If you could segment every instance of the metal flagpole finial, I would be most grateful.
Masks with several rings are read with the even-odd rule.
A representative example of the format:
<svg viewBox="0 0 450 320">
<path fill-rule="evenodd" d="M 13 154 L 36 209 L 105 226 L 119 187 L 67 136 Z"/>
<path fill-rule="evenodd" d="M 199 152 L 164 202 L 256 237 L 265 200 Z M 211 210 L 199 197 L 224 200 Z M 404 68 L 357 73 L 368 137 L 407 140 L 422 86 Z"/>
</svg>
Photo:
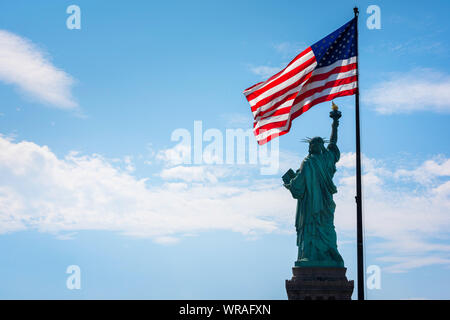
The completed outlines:
<svg viewBox="0 0 450 320">
<path fill-rule="evenodd" d="M 357 8 L 356 5 L 353 9 L 355 16 L 358 16 L 359 14 L 358 6 Z"/>
</svg>

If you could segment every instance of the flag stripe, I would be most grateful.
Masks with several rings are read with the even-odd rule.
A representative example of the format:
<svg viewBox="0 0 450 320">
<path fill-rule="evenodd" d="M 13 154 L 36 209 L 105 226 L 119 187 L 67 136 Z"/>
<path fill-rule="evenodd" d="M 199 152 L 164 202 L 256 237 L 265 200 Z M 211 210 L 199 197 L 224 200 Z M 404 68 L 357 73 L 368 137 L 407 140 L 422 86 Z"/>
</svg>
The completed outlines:
<svg viewBox="0 0 450 320">
<path fill-rule="evenodd" d="M 295 97 L 299 92 L 299 91 L 306 81 L 308 81 L 312 74 L 312 69 L 311 71 L 307 70 L 308 72 L 295 82 L 291 84 L 269 96 L 261 100 L 256 104 L 252 108 L 253 113 L 255 118 L 259 114 L 268 110 L 276 107 L 286 101 L 288 97 L 295 93 Z"/>
<path fill-rule="evenodd" d="M 263 129 L 258 133 L 254 132 L 258 143 L 261 145 L 268 142 L 272 139 L 279 136 L 283 135 L 289 132 L 292 122 L 292 120 L 299 116 L 308 110 L 315 105 L 322 102 L 329 101 L 338 97 L 351 95 L 356 94 L 357 88 L 353 88 L 348 90 L 335 93 L 335 94 L 322 97 L 319 101 L 315 101 L 314 104 L 309 105 L 307 109 L 303 108 L 298 111 L 292 115 L 291 120 L 286 127 L 286 121 L 279 122 L 280 126 L 274 128 L 268 129 Z"/>
<path fill-rule="evenodd" d="M 309 47 L 306 49 L 294 58 L 288 65 L 288 66 L 267 80 L 263 82 L 260 82 L 244 90 L 244 95 L 248 96 L 250 94 L 259 89 L 264 85 L 269 83 L 273 80 L 280 76 L 283 72 L 287 72 L 292 69 L 289 68 L 295 68 L 296 65 L 302 61 L 301 58 L 313 51 Z"/>
<path fill-rule="evenodd" d="M 252 111 L 255 118 L 274 108 L 278 106 L 276 103 L 278 102 L 282 103 L 287 96 L 280 97 L 286 93 L 286 95 L 290 95 L 295 92 L 298 92 L 304 84 L 303 79 L 308 80 L 308 83 L 311 83 L 315 81 L 325 79 L 335 73 L 343 72 L 351 70 L 356 70 L 356 59 L 347 59 L 342 61 L 338 61 L 332 65 L 314 70 L 313 74 L 307 74 L 300 80 L 289 86 L 286 82 L 287 87 L 260 101 L 256 105 L 252 106 Z M 256 110 L 261 107 L 261 111 Z M 310 71 L 309 67 L 307 71 Z"/>
<path fill-rule="evenodd" d="M 257 123 L 265 123 L 265 121 L 270 121 L 274 115 L 275 116 L 285 113 L 289 113 L 293 105 L 301 104 L 305 101 L 309 101 L 311 97 L 320 93 L 326 89 L 335 88 L 334 90 L 339 90 L 340 86 L 348 84 L 357 81 L 356 74 L 351 76 L 340 79 L 331 79 L 332 81 L 324 83 L 324 81 L 321 82 L 322 86 L 318 87 L 314 86 L 317 82 L 311 84 L 311 89 L 306 88 L 306 92 L 301 93 L 293 102 L 291 106 L 283 108 L 281 107 L 266 115 L 265 116 L 257 117 L 254 122 Z M 326 91 L 321 94 L 334 93 L 332 92 Z M 339 75 L 335 76 L 338 77 Z"/>
<path fill-rule="evenodd" d="M 287 85 L 294 83 L 299 79 L 306 73 L 310 71 L 314 70 L 316 63 L 315 57 L 313 56 L 304 61 L 296 68 L 282 75 L 268 84 L 246 96 L 251 106 L 254 106 L 257 102 L 266 97 L 267 97 L 283 88 Z"/>
<path fill-rule="evenodd" d="M 346 83 L 339 86 L 331 86 L 323 90 L 317 92 L 292 106 L 288 112 L 285 112 L 279 115 L 276 115 L 271 117 L 254 123 L 255 134 L 259 134 L 259 129 L 270 129 L 274 127 L 271 123 L 275 123 L 275 126 L 280 126 L 283 131 L 289 119 L 291 121 L 296 117 L 292 117 L 298 110 L 302 109 L 304 111 L 297 115 L 299 115 L 304 112 L 308 110 L 313 106 L 318 103 L 330 100 L 323 100 L 323 98 L 341 92 L 347 92 L 357 87 L 357 81 L 353 81 L 350 83 Z M 356 76 L 354 79 L 356 80 Z"/>
<path fill-rule="evenodd" d="M 318 67 L 315 71 L 316 74 L 320 74 L 327 73 L 333 70 L 337 67 L 340 67 L 353 64 L 357 62 L 357 61 L 356 57 L 352 57 L 348 59 L 346 59 L 338 60 L 332 64 L 324 67 Z"/>
<path fill-rule="evenodd" d="M 288 98 L 299 101 L 311 95 L 320 90 L 327 88 L 332 85 L 338 85 L 348 83 L 352 81 L 356 81 L 356 67 L 352 70 L 348 71 L 334 74 L 330 74 L 328 78 L 324 80 L 320 80 L 313 82 L 310 81 L 314 76 L 314 71 L 308 83 L 301 90 L 305 92 L 298 92 L 298 94 L 291 94 Z M 273 106 L 266 110 L 259 112 L 255 117 L 255 121 L 258 121 L 264 119 L 277 113 L 279 114 L 279 110 L 280 110 L 285 108 L 289 106 L 283 106 L 280 104 L 274 104 Z"/>
<path fill-rule="evenodd" d="M 254 129 L 255 133 L 259 134 L 259 131 L 262 129 L 267 130 L 275 127 L 271 124 L 276 122 L 276 126 L 279 126 L 283 131 L 288 123 L 288 121 L 295 119 L 291 116 L 299 110 L 304 110 L 300 114 L 308 110 L 317 103 L 326 101 L 328 100 L 320 100 L 324 97 L 338 93 L 341 91 L 346 92 L 349 90 L 356 88 L 356 82 L 352 83 L 343 85 L 339 87 L 332 87 L 327 89 L 323 92 L 319 92 L 310 97 L 306 100 L 293 106 L 288 113 L 283 114 L 271 117 L 271 118 L 259 121 L 255 124 Z"/>
</svg>

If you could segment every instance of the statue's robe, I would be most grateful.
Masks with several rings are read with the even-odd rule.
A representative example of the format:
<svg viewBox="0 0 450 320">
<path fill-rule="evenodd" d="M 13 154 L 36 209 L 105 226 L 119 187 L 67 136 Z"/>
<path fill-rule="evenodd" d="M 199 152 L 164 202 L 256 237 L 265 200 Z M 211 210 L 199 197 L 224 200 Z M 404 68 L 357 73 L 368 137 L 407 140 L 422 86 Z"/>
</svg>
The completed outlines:
<svg viewBox="0 0 450 320">
<path fill-rule="evenodd" d="M 340 152 L 336 144 L 330 143 L 327 149 L 323 148 L 323 153 L 319 154 L 311 154 L 305 158 L 300 168 L 292 179 L 288 186 L 294 198 L 298 200 L 295 224 L 297 232 L 298 258 L 296 265 L 303 266 L 326 266 L 343 267 L 343 260 L 337 249 L 337 239 L 333 221 L 334 219 L 335 204 L 333 200 L 333 194 L 338 191 L 332 180 L 333 176 L 336 171 L 336 163 L 340 157 Z"/>
</svg>

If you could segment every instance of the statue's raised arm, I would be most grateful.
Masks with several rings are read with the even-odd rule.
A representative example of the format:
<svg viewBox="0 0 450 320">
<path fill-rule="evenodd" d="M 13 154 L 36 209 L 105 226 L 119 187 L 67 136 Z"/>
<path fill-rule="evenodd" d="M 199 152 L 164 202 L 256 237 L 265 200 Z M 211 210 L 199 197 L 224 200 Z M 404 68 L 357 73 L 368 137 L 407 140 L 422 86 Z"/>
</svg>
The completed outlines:
<svg viewBox="0 0 450 320">
<path fill-rule="evenodd" d="M 330 113 L 330 117 L 333 119 L 331 136 L 330 137 L 330 144 L 332 144 L 336 145 L 337 143 L 337 128 L 339 125 L 339 119 L 342 115 L 340 111 L 338 111 L 338 106 L 332 102 L 332 110 Z"/>
<path fill-rule="evenodd" d="M 334 164 L 335 163 L 340 160 L 340 152 L 338 146 L 337 148 L 338 133 L 339 119 L 342 115 L 340 111 L 338 111 L 338 106 L 333 103 L 335 102 L 332 102 L 332 111 L 330 112 L 330 116 L 333 120 L 332 126 L 332 130 L 329 143 L 327 149 L 328 149 L 328 153 L 333 155 Z"/>
</svg>

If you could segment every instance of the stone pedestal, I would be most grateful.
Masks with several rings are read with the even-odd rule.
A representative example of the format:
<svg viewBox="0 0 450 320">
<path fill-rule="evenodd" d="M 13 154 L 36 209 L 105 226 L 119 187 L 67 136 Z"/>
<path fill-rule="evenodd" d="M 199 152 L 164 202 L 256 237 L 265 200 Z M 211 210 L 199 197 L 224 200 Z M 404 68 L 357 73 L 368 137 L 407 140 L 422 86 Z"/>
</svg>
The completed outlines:
<svg viewBox="0 0 450 320">
<path fill-rule="evenodd" d="M 288 300 L 351 300 L 351 296 L 354 288 L 354 280 L 349 281 L 346 276 L 346 268 L 328 267 L 293 267 L 293 276 L 291 280 L 286 280 L 286 287 L 288 298 Z"/>
</svg>

